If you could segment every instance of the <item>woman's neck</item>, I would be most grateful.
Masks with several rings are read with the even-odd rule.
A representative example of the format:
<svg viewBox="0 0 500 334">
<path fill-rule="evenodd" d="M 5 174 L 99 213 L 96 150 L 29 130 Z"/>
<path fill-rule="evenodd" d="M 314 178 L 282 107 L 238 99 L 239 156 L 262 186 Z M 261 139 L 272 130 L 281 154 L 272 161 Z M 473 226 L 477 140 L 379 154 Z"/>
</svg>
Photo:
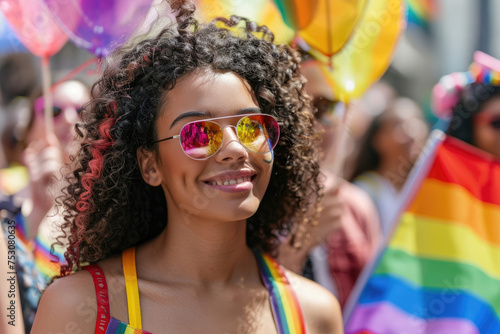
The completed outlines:
<svg viewBox="0 0 500 334">
<path fill-rule="evenodd" d="M 246 245 L 246 221 L 233 221 L 225 222 L 202 219 L 193 215 L 188 218 L 181 214 L 177 215 L 169 211 L 168 225 L 164 231 L 154 240 L 143 246 L 143 258 L 155 259 L 152 261 L 147 261 L 159 278 L 163 277 L 186 283 L 207 286 L 221 286 L 233 284 L 239 284 L 243 281 L 250 279 L 260 279 L 255 274 L 256 263 L 252 252 Z"/>
</svg>

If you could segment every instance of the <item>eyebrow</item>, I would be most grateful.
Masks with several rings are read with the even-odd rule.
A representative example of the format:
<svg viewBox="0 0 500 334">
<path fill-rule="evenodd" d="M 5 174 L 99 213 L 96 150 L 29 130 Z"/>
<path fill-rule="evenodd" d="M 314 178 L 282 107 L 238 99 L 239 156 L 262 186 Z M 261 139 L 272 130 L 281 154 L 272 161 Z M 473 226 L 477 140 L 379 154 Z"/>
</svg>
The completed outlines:
<svg viewBox="0 0 500 334">
<path fill-rule="evenodd" d="M 200 117 L 204 117 L 213 118 L 213 117 L 212 113 L 204 111 L 189 111 L 178 116 L 172 123 L 170 127 L 170 129 L 177 123 L 183 119 L 187 118 Z M 237 111 L 237 115 L 243 114 L 254 113 L 260 113 L 263 111 L 259 108 L 255 107 L 247 107 L 249 108 L 244 108 Z"/>
<path fill-rule="evenodd" d="M 206 116 L 211 117 L 211 113 L 210 112 L 198 111 L 189 111 L 178 116 L 172 123 L 170 127 L 170 129 L 177 123 L 181 120 L 187 118 L 199 117 Z"/>
</svg>

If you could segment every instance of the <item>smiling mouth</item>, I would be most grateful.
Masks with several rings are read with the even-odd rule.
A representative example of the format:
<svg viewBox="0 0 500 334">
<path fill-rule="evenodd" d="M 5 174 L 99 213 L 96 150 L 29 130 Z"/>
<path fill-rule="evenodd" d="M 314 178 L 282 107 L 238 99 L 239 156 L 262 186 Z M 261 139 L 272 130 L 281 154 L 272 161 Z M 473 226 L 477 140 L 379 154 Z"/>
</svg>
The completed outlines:
<svg viewBox="0 0 500 334">
<path fill-rule="evenodd" d="M 235 185 L 240 184 L 246 182 L 251 182 L 255 175 L 253 176 L 247 176 L 235 178 L 209 181 L 204 182 L 210 185 L 218 186 Z"/>
</svg>

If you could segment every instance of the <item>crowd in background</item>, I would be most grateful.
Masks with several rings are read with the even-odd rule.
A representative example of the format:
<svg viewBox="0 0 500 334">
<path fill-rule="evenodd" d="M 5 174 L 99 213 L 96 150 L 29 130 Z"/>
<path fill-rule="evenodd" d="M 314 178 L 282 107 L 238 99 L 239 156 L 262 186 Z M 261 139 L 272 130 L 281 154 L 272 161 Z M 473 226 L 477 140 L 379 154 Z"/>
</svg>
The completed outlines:
<svg viewBox="0 0 500 334">
<path fill-rule="evenodd" d="M 305 89 L 314 106 L 314 114 L 317 134 L 321 139 L 322 156 L 320 162 L 323 191 L 319 210 L 310 214 L 315 226 L 308 230 L 299 244 L 283 239 L 279 254 L 279 261 L 288 268 L 319 283 L 336 295 L 341 305 L 345 304 L 361 271 L 374 257 L 377 250 L 391 234 L 400 194 L 411 169 L 422 150 L 432 124 L 418 103 L 405 96 L 400 96 L 397 89 L 382 81 L 377 83 L 360 99 L 351 102 L 347 107 L 348 119 L 347 124 L 340 124 L 338 117 L 339 104 L 320 71 L 315 70 L 314 60 L 303 58 L 302 73 L 307 81 Z M 56 200 L 64 187 L 65 164 L 69 163 L 79 143 L 75 142 L 75 124 L 81 120 L 80 110 L 90 98 L 90 78 L 62 82 L 52 87 L 54 132 L 47 131 L 43 115 L 43 100 L 38 73 L 33 58 L 25 54 L 13 54 L 0 57 L 0 133 L 1 139 L 0 164 L 0 219 L 16 220 L 18 238 L 16 243 L 18 260 L 16 265 L 25 331 L 30 331 L 41 293 L 57 273 L 58 266 L 51 267 L 50 259 L 63 260 L 64 240 L 54 248 L 49 246 L 56 242 L 55 229 L 64 221 Z M 467 87 L 461 99 L 454 108 L 449 134 L 500 158 L 500 87 L 486 83 L 477 83 Z M 346 153 L 342 169 L 337 176 L 331 167 L 336 157 L 335 144 L 339 131 L 345 131 L 346 125 L 349 133 L 345 148 Z M 467 102 L 478 97 L 473 94 L 480 88 L 486 89 L 490 95 L 477 103 L 477 109 L 465 115 L 459 111 Z"/>
</svg>

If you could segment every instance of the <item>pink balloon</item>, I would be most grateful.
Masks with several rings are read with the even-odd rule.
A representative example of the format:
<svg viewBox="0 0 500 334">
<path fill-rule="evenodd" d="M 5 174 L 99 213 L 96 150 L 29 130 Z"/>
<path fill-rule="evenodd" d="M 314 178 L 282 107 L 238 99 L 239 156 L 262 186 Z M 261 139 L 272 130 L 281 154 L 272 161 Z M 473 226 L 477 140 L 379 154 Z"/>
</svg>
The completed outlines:
<svg viewBox="0 0 500 334">
<path fill-rule="evenodd" d="M 44 0 L 0 0 L 0 8 L 19 40 L 35 55 L 43 58 L 52 56 L 58 52 L 66 42 L 68 38 L 52 17 L 43 1 Z"/>
<path fill-rule="evenodd" d="M 86 49 L 98 56 L 106 56 L 117 47 L 122 44 L 139 28 L 146 18 L 147 14 L 153 3 L 154 0 L 43 0 L 49 8 L 51 13 L 54 15 L 71 40 L 78 46 Z"/>
</svg>

